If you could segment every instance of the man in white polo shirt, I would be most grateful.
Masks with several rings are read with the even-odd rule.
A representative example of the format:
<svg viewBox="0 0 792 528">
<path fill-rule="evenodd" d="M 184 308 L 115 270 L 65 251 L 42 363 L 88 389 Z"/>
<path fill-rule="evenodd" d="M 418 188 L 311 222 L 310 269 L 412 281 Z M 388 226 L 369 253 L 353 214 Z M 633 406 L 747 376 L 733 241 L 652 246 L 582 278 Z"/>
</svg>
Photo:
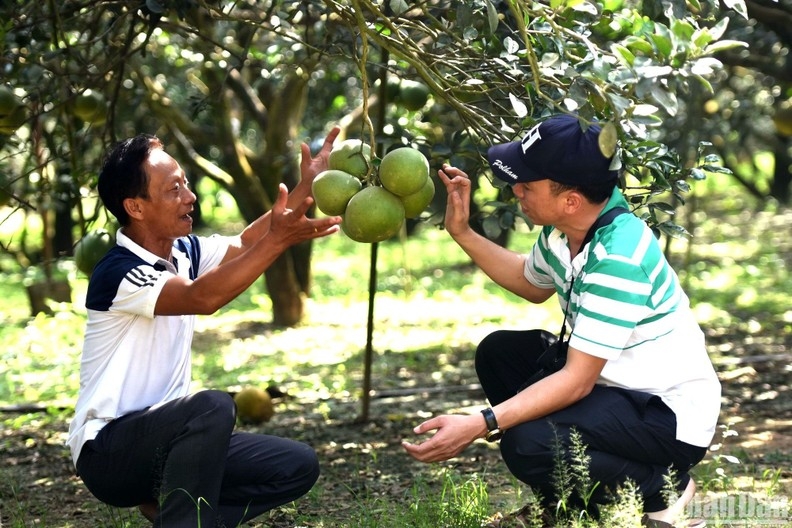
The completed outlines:
<svg viewBox="0 0 792 528">
<path fill-rule="evenodd" d="M 512 474 L 538 491 L 549 507 L 556 500 L 552 477 L 557 439 L 568 449 L 572 430 L 579 432 L 590 459 L 590 478 L 596 485 L 589 505 L 607 502 L 612 491 L 629 479 L 637 483 L 644 500 L 644 525 L 670 527 L 696 492 L 688 471 L 702 459 L 715 432 L 720 406 L 720 385 L 705 348 L 704 337 L 690 309 L 689 302 L 652 231 L 634 214 L 613 214 L 629 206 L 617 187 L 618 175 L 598 146 L 599 127 L 572 116 L 558 115 L 538 123 L 521 141 L 492 146 L 487 155 L 493 174 L 511 185 L 525 215 L 536 225 L 544 226 L 530 254 L 521 255 L 499 246 L 474 232 L 469 225 L 470 181 L 461 170 L 446 165 L 439 173 L 448 190 L 445 226 L 451 236 L 489 277 L 506 289 L 536 304 L 557 293 L 570 339 L 557 342 L 550 350 L 566 349 L 566 356 L 555 367 L 541 355 L 556 339 L 544 330 L 503 330 L 492 333 L 479 344 L 476 356 L 477 373 L 491 406 L 480 415 L 435 417 L 417 426 L 415 433 L 437 432 L 423 443 L 404 442 L 405 449 L 416 459 L 428 462 L 451 459 L 477 438 L 500 439 L 501 454 Z M 679 500 L 668 505 L 662 493 L 670 467 L 678 480 Z"/>
<path fill-rule="evenodd" d="M 119 143 L 107 156 L 99 176 L 98 189 L 103 203 L 121 224 L 116 244 L 96 266 L 90 278 L 86 300 L 88 316 L 81 363 L 80 391 L 69 433 L 68 444 L 79 476 L 98 499 L 115 507 L 138 507 L 158 528 L 235 526 L 305 494 L 319 477 L 317 454 L 307 445 L 283 438 L 234 431 L 236 415 L 234 400 L 224 391 L 208 390 L 191 393 L 191 345 L 196 314 L 212 314 L 252 284 L 285 250 L 297 243 L 337 232 L 340 217 L 307 218 L 313 177 L 326 168 L 328 156 L 339 130 L 335 128 L 328 136 L 319 154 L 313 159 L 306 145 L 302 145 L 301 180 L 289 194 L 283 184 L 271 210 L 246 227 L 237 237 L 191 235 L 193 210 L 196 198 L 180 165 L 166 152 L 158 138 L 143 134 Z"/>
</svg>

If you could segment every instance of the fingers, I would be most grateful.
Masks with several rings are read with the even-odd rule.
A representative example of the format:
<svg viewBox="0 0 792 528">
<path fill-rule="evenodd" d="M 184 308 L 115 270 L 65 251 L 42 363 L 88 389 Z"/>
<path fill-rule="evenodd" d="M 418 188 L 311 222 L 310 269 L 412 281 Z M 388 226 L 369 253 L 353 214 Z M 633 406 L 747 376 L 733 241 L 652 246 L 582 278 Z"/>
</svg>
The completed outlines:
<svg viewBox="0 0 792 528">
<path fill-rule="evenodd" d="M 420 424 L 413 429 L 415 434 L 422 434 L 440 428 L 442 425 L 442 416 L 437 416 L 439 417 L 434 417 Z"/>
<path fill-rule="evenodd" d="M 465 179 L 469 182 L 469 177 L 465 172 L 458 168 L 452 166 L 446 163 L 438 172 L 445 183 L 449 182 L 456 179 L 458 177 L 464 178 L 464 180 L 459 180 L 458 183 L 462 183 Z"/>
<path fill-rule="evenodd" d="M 280 183 L 278 189 L 278 194 L 273 204 L 272 209 L 273 214 L 281 214 L 285 211 L 288 198 L 288 189 L 284 183 Z"/>
<path fill-rule="evenodd" d="M 333 145 L 341 130 L 339 126 L 334 126 L 326 137 L 320 150 L 320 151 L 314 159 L 311 155 L 310 145 L 303 143 L 301 145 L 301 160 L 300 165 L 302 173 L 305 174 L 311 166 L 312 164 L 317 163 L 321 164 L 326 162 L 333 147 Z"/>
<path fill-rule="evenodd" d="M 310 238 L 319 238 L 324 237 L 339 231 L 342 218 L 339 216 L 328 217 L 315 220 L 310 220 L 314 230 Z"/>
<path fill-rule="evenodd" d="M 331 150 L 334 142 L 339 134 L 341 130 L 339 126 L 334 126 L 328 134 L 324 142 L 323 146 L 323 150 L 326 149 Z"/>
</svg>

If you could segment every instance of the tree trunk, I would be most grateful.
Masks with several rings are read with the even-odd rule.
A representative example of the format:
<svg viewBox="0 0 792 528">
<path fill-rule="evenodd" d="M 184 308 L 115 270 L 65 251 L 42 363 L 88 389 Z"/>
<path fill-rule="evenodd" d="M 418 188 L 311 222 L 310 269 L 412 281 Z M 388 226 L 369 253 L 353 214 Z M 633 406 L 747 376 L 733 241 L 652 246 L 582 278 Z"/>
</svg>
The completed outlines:
<svg viewBox="0 0 792 528">
<path fill-rule="evenodd" d="M 792 181 L 792 156 L 790 156 L 790 142 L 789 138 L 781 138 L 774 149 L 775 164 L 774 175 L 770 187 L 770 195 L 776 199 L 783 205 L 789 205 L 792 197 L 790 196 Z"/>
</svg>

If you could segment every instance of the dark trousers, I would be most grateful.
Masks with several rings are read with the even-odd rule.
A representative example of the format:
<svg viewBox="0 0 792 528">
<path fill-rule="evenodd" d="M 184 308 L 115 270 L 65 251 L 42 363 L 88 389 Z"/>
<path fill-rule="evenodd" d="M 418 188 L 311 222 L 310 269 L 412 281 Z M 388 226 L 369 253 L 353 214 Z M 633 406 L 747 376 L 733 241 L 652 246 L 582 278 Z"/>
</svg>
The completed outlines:
<svg viewBox="0 0 792 528">
<path fill-rule="evenodd" d="M 148 502 L 158 502 L 160 511 L 154 525 L 170 528 L 213 528 L 220 525 L 231 528 L 268 510 L 296 499 L 308 492 L 318 479 L 319 467 L 315 451 L 305 444 L 272 436 L 234 432 L 236 413 L 234 401 L 226 392 L 202 391 L 155 408 L 131 413 L 107 424 L 92 441 L 86 443 L 77 462 L 77 471 L 87 487 L 100 500 L 116 507 L 129 507 Z"/>
<path fill-rule="evenodd" d="M 688 472 L 706 454 L 706 448 L 695 446 L 676 440 L 676 416 L 658 396 L 636 391 L 597 385 L 588 396 L 568 407 L 542 418 L 520 424 L 507 430 L 499 443 L 502 457 L 513 475 L 539 492 L 547 505 L 558 499 L 552 477 L 558 445 L 563 446 L 564 456 L 569 459 L 570 432 L 574 429 L 580 436 L 590 459 L 589 472 L 591 483 L 598 485 L 589 501 L 596 506 L 612 498 L 611 492 L 628 479 L 637 485 L 644 498 L 644 511 L 660 511 L 668 506 L 662 495 L 669 468 L 675 472 L 679 490 L 684 490 L 690 479 Z M 476 370 L 488 400 L 495 405 L 515 395 L 537 369 L 536 359 L 546 347 L 548 333 L 538 330 L 523 331 L 496 331 L 486 337 L 479 345 L 476 355 Z"/>
</svg>

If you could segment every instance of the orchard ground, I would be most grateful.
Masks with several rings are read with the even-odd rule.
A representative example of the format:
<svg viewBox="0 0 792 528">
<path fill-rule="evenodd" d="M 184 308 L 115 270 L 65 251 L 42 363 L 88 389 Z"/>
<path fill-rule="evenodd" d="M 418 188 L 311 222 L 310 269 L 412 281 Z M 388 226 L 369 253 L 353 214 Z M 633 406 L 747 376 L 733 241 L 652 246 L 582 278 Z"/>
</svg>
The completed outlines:
<svg viewBox="0 0 792 528">
<path fill-rule="evenodd" d="M 316 242 L 313 297 L 307 301 L 305 322 L 296 328 L 272 328 L 267 295 L 259 285 L 216 315 L 199 319 L 195 342 L 194 376 L 198 387 L 237 390 L 244 386 L 275 386 L 287 395 L 275 401 L 275 417 L 263 425 L 239 427 L 303 440 L 315 448 L 322 463 L 322 477 L 306 498 L 263 516 L 249 526 L 343 527 L 361 525 L 364 517 L 385 528 L 395 512 L 414 508 L 418 501 L 442 501 L 447 478 L 461 484 L 472 479 L 486 483 L 490 513 L 511 511 L 524 503 L 528 490 L 508 475 L 495 446 L 480 440 L 448 463 L 425 465 L 408 458 L 399 443 L 413 437 L 412 428 L 427 417 L 445 412 L 476 413 L 485 403 L 473 370 L 473 352 L 478 341 L 495 328 L 557 327 L 560 323 L 554 298 L 540 307 L 529 307 L 492 287 L 484 276 L 472 268 L 443 231 L 426 226 L 414 237 L 380 243 L 373 334 L 373 394 L 365 421 L 360 395 L 366 343 L 367 297 L 370 246 L 339 237 Z M 753 501 L 761 506 L 771 498 L 792 498 L 792 402 L 789 397 L 792 314 L 788 306 L 792 249 L 788 236 L 792 212 L 755 213 L 733 203 L 736 211 L 727 221 L 713 221 L 714 211 L 698 227 L 692 214 L 696 240 L 690 252 L 670 249 L 708 338 L 709 347 L 724 388 L 721 424 L 713 449 L 695 471 L 701 506 Z M 74 305 L 58 305 L 54 316 L 29 319 L 20 282 L 9 276 L 3 287 L 3 323 L 0 335 L 6 345 L 0 369 L 0 403 L 6 406 L 28 403 L 51 405 L 51 411 L 0 413 L 0 445 L 4 457 L 0 470 L 0 526 L 78 527 L 83 526 L 147 526 L 137 511 L 109 509 L 94 499 L 75 476 L 64 443 L 77 382 L 76 368 L 84 318 L 81 307 L 85 278 L 76 279 Z M 532 234 L 514 236 L 514 248 L 529 247 Z"/>
</svg>

